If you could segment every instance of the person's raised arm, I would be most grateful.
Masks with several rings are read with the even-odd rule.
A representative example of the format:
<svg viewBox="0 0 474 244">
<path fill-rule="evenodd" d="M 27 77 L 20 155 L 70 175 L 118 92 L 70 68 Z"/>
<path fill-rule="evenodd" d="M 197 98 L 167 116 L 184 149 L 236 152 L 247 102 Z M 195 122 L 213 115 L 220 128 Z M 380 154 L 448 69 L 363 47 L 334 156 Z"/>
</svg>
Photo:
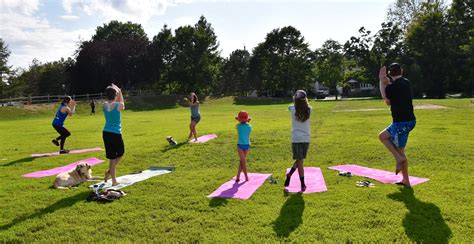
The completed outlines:
<svg viewBox="0 0 474 244">
<path fill-rule="evenodd" d="M 65 108 L 65 112 L 70 116 L 71 116 L 75 113 L 76 103 L 74 100 L 71 100 Z"/>
<path fill-rule="evenodd" d="M 112 86 L 117 90 L 117 101 L 119 104 L 119 110 L 124 110 L 125 108 L 125 104 L 122 92 L 120 88 L 114 84 L 112 82 Z"/>
<path fill-rule="evenodd" d="M 390 84 L 390 81 L 388 77 L 387 76 L 386 66 L 384 66 L 380 68 L 379 73 L 379 85 L 380 91 L 382 98 L 382 99 L 386 100 L 386 96 L 385 91 L 386 86 Z"/>
</svg>

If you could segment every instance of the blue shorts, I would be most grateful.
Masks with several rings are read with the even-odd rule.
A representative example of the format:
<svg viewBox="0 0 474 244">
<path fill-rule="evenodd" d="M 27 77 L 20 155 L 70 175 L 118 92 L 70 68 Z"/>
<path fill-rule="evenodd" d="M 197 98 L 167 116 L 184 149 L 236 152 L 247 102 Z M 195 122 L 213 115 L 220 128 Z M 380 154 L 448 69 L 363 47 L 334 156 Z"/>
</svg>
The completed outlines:
<svg viewBox="0 0 474 244">
<path fill-rule="evenodd" d="M 245 151 L 249 150 L 250 146 L 251 145 L 245 144 L 237 144 L 237 147 L 242 150 Z"/>
<path fill-rule="evenodd" d="M 386 129 L 389 133 L 391 135 L 391 139 L 394 144 L 397 148 L 403 148 L 406 146 L 408 138 L 409 132 L 414 128 L 416 124 L 416 120 L 411 120 L 413 121 L 401 122 L 394 122 Z"/>
</svg>

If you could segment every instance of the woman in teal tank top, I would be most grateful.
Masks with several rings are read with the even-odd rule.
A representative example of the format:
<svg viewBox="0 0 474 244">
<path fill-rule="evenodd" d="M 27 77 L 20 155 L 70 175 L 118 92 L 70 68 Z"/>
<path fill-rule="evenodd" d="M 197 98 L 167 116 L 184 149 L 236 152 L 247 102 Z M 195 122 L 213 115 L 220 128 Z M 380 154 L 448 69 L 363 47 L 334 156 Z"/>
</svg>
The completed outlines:
<svg viewBox="0 0 474 244">
<path fill-rule="evenodd" d="M 105 125 L 103 131 L 103 139 L 106 152 L 106 157 L 110 160 L 109 167 L 105 174 L 104 181 L 107 182 L 108 178 L 111 177 L 113 186 L 119 184 L 116 179 L 116 166 L 120 161 L 125 152 L 124 145 L 122 137 L 121 122 L 121 111 L 125 109 L 124 101 L 123 96 L 121 90 L 117 86 L 112 83 L 111 86 L 106 87 L 106 95 L 108 100 L 103 106 L 103 110 L 105 118 Z"/>
</svg>

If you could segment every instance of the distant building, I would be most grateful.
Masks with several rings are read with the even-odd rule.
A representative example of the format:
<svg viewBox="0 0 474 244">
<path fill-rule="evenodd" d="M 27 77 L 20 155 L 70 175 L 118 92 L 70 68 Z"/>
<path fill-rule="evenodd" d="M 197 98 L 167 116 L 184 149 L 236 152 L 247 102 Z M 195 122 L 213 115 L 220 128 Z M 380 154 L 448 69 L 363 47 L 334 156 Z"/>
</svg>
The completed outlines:
<svg viewBox="0 0 474 244">
<path fill-rule="evenodd" d="M 369 84 L 355 80 L 356 79 L 351 79 L 348 81 L 347 82 L 349 86 L 349 94 L 368 94 L 375 93 L 376 89 L 376 87 L 370 84 Z"/>
</svg>

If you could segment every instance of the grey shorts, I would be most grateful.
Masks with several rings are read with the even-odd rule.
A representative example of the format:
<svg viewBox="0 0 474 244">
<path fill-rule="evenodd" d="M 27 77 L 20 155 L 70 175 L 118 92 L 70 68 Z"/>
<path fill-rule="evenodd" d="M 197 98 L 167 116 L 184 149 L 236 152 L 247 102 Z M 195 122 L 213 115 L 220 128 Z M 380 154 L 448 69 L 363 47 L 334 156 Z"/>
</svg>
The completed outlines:
<svg viewBox="0 0 474 244">
<path fill-rule="evenodd" d="M 302 160 L 306 158 L 307 153 L 309 146 L 310 143 L 292 143 L 293 159 L 296 160 Z"/>
<path fill-rule="evenodd" d="M 198 124 L 201 119 L 201 117 L 199 116 L 195 116 L 197 117 L 191 117 L 191 121 L 195 121 L 196 124 Z"/>
</svg>

